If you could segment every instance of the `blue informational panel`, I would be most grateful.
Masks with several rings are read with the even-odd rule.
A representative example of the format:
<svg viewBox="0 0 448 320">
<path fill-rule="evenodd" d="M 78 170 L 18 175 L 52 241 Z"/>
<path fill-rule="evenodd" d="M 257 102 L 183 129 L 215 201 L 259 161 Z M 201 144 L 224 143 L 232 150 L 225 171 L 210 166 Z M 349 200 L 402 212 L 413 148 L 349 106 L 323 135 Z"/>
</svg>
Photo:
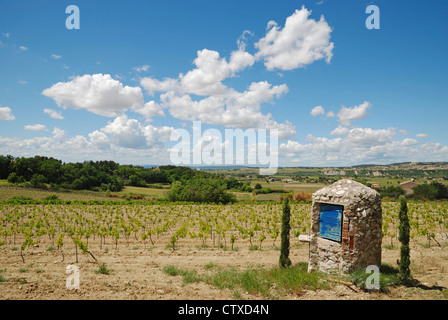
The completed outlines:
<svg viewBox="0 0 448 320">
<path fill-rule="evenodd" d="M 320 204 L 320 214 L 319 233 L 320 237 L 340 242 L 341 241 L 342 225 L 342 220 L 343 206 L 339 205 L 325 204 Z"/>
</svg>

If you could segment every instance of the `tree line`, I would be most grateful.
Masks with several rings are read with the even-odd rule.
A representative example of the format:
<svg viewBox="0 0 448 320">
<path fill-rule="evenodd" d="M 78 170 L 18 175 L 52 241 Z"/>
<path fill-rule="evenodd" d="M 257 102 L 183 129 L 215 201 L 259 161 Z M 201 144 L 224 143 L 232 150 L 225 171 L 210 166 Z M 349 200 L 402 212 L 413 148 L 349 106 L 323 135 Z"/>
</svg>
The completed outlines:
<svg viewBox="0 0 448 320">
<path fill-rule="evenodd" d="M 161 184 L 168 184 L 172 186 L 168 196 L 171 201 L 188 201 L 226 203 L 236 201 L 235 197 L 226 190 L 242 187 L 242 183 L 233 178 L 225 179 L 220 175 L 201 171 L 186 167 L 168 165 L 151 168 L 129 165 L 121 165 L 113 161 L 88 161 L 73 163 L 66 163 L 55 158 L 42 156 L 26 157 L 0 156 L 0 179 L 5 179 L 11 183 L 37 188 L 41 188 L 81 190 L 108 191 L 114 192 L 121 191 L 125 186 L 148 187 L 162 187 Z"/>
<path fill-rule="evenodd" d="M 437 181 L 433 181 L 430 183 L 421 184 L 413 188 L 413 193 L 407 197 L 409 198 L 419 200 L 444 200 L 448 199 L 448 186 L 444 184 Z M 398 186 L 391 185 L 381 188 L 379 191 L 382 197 L 398 198 L 406 194 L 405 190 Z"/>
</svg>

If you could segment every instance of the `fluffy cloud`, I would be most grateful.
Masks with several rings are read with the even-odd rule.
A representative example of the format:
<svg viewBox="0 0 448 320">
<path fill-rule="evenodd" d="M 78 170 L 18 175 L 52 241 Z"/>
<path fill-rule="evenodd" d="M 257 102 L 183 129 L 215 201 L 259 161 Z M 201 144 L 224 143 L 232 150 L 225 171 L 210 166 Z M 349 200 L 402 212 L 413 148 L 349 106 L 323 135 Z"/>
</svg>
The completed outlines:
<svg viewBox="0 0 448 320">
<path fill-rule="evenodd" d="M 150 125 L 143 126 L 137 119 L 130 119 L 125 115 L 113 119 L 115 121 L 110 122 L 98 132 L 92 133 L 90 137 L 92 139 L 97 143 L 99 142 L 105 144 L 107 136 L 102 135 L 100 133 L 107 134 L 114 145 L 124 148 L 133 148 L 135 149 L 153 147 L 154 145 L 163 143 L 168 141 L 171 132 L 175 129 L 167 126 L 161 127 L 157 127 Z"/>
<path fill-rule="evenodd" d="M 89 138 L 91 143 L 96 147 L 100 149 L 110 149 L 111 147 L 111 142 L 109 138 L 106 133 L 96 130 L 88 135 Z"/>
<path fill-rule="evenodd" d="M 185 74 L 180 74 L 177 79 L 168 78 L 161 80 L 148 77 L 141 79 L 140 84 L 151 96 L 160 91 L 160 103 L 152 102 L 144 107 L 150 114 L 163 115 L 162 108 L 167 108 L 172 116 L 178 119 L 191 121 L 199 120 L 205 123 L 237 128 L 280 129 L 279 138 L 291 137 L 295 133 L 295 129 L 291 123 L 279 124 L 273 119 L 271 114 L 263 114 L 261 108 L 263 103 L 271 103 L 273 99 L 278 98 L 288 92 L 288 87 L 284 84 L 274 86 L 265 81 L 251 83 L 246 91 L 239 92 L 223 84 L 225 79 L 235 76 L 237 72 L 252 65 L 255 61 L 254 57 L 245 51 L 245 43 L 239 38 L 238 45 L 238 50 L 232 52 L 229 61 L 225 58 L 220 57 L 218 52 L 205 49 L 197 52 L 197 58 L 193 61 L 196 67 Z M 192 95 L 200 96 L 200 99 L 193 99 Z M 144 115 L 143 110 L 138 111 Z"/>
<path fill-rule="evenodd" d="M 46 108 L 42 111 L 44 111 L 44 113 L 48 114 L 51 118 L 56 119 L 64 119 L 64 118 L 61 114 L 61 113 L 56 111 L 56 110 Z"/>
<path fill-rule="evenodd" d="M 345 136 L 347 141 L 353 144 L 360 145 L 375 145 L 390 142 L 396 134 L 395 128 L 382 129 L 360 128 L 355 128 L 349 129 L 340 126 L 331 132 L 332 135 Z"/>
<path fill-rule="evenodd" d="M 140 108 L 135 108 L 134 111 L 146 117 L 147 120 L 151 120 L 153 116 L 165 116 L 162 106 L 154 101 L 150 101 L 146 103 Z"/>
<path fill-rule="evenodd" d="M 178 80 L 177 79 L 167 78 L 163 80 L 159 80 L 149 77 L 145 77 L 140 80 L 140 85 L 146 90 L 149 95 L 153 96 L 156 92 L 179 91 L 180 91 L 180 85 Z"/>
<path fill-rule="evenodd" d="M 332 57 L 333 44 L 330 40 L 331 29 L 322 16 L 318 22 L 309 18 L 311 12 L 303 7 L 287 18 L 284 28 L 280 28 L 275 22 L 269 22 L 265 37 L 261 38 L 255 45 L 257 52 L 253 55 L 246 51 L 246 37 L 254 35 L 249 31 L 245 30 L 237 41 L 238 49 L 231 52 L 229 58 L 221 57 L 218 51 L 206 49 L 197 51 L 197 56 L 193 62 L 194 68 L 184 74 L 179 74 L 178 78 L 167 78 L 160 80 L 149 77 L 141 79 L 140 84 L 150 96 L 160 93 L 160 103 L 155 102 L 146 109 L 151 114 L 161 115 L 161 108 L 166 108 L 172 116 L 178 119 L 191 121 L 198 120 L 208 124 L 221 125 L 232 128 L 279 129 L 279 139 L 286 139 L 291 137 L 296 133 L 295 128 L 290 122 L 280 123 L 274 120 L 271 113 L 263 112 L 262 108 L 264 104 L 271 103 L 288 92 L 287 84 L 273 85 L 266 81 L 252 82 L 243 93 L 225 85 L 224 80 L 235 77 L 237 73 L 252 66 L 256 61 L 263 61 L 268 70 L 278 69 L 283 70 L 289 70 L 305 66 L 323 58 L 329 63 Z M 324 110 L 320 107 L 312 112 L 322 114 Z"/>
<path fill-rule="evenodd" d="M 59 128 L 55 128 L 49 136 L 35 137 L 27 139 L 0 137 L 0 154 L 12 154 L 16 156 L 22 156 L 31 157 L 37 154 L 48 155 L 68 162 L 72 162 L 90 160 L 103 160 L 110 159 L 123 164 L 138 164 L 169 163 L 169 153 L 163 146 L 164 141 L 168 141 L 173 128 L 169 127 L 164 127 L 144 126 L 130 119 L 119 119 L 111 123 L 106 127 L 91 133 L 87 136 L 77 135 L 70 138 L 65 131 Z M 125 139 L 130 138 L 133 134 L 138 136 L 142 134 L 139 130 L 143 131 L 144 139 L 140 148 L 129 148 L 127 144 L 128 141 L 132 147 L 133 142 Z"/>
<path fill-rule="evenodd" d="M 12 110 L 8 107 L 1 107 L 0 105 L 0 120 L 14 120 L 15 118 L 13 114 L 12 115 Z"/>
<path fill-rule="evenodd" d="M 219 52 L 206 49 L 204 49 L 197 52 L 197 57 L 194 61 L 196 68 L 190 71 L 179 79 L 185 92 L 203 96 L 206 95 L 221 94 L 225 93 L 226 87 L 220 82 L 235 75 L 235 73 L 253 64 L 255 60 L 253 56 L 245 51 L 240 49 L 231 53 L 231 57 L 228 63 L 225 58 L 220 58 Z"/>
<path fill-rule="evenodd" d="M 0 137 L 0 154 L 13 154 L 19 156 L 34 156 L 37 154 L 50 154 L 64 158 L 72 156 L 76 157 L 85 152 L 89 142 L 82 136 L 78 136 L 67 139 L 65 131 L 55 127 L 51 135 L 52 136 L 42 137 L 35 137 L 27 139 L 13 138 L 4 138 Z"/>
<path fill-rule="evenodd" d="M 48 131 L 48 130 L 45 125 L 39 124 L 35 124 L 33 125 L 25 125 L 24 128 L 25 130 L 32 131 Z"/>
<path fill-rule="evenodd" d="M 92 75 L 87 75 L 79 76 L 68 82 L 60 82 L 47 89 L 43 90 L 42 94 L 53 99 L 59 106 L 64 108 L 85 109 L 93 113 L 104 116 L 111 117 L 119 116 L 129 109 L 138 109 L 143 107 L 143 95 L 140 87 L 135 87 L 123 86 L 119 81 L 115 80 L 108 74 L 96 74 Z"/>
<path fill-rule="evenodd" d="M 289 122 L 282 124 L 277 123 L 272 117 L 270 113 L 264 115 L 261 111 L 261 104 L 272 102 L 273 98 L 278 98 L 288 91 L 288 87 L 285 85 L 274 86 L 265 81 L 252 83 L 246 91 L 240 92 L 228 88 L 226 94 L 216 95 L 211 95 L 205 98 L 198 100 L 193 100 L 191 96 L 187 94 L 180 94 L 173 91 L 168 92 L 161 95 L 162 104 L 168 108 L 171 115 L 176 118 L 189 121 L 198 120 L 210 124 L 221 125 L 232 128 L 274 129 L 279 129 L 279 139 L 285 139 L 290 137 L 295 134 L 295 127 Z"/>
<path fill-rule="evenodd" d="M 332 52 L 334 45 L 330 40 L 331 29 L 322 15 L 319 21 L 309 19 L 311 12 L 304 7 L 300 10 L 296 10 L 291 16 L 286 19 L 285 25 L 282 30 L 275 21 L 270 21 L 267 26 L 267 31 L 266 36 L 258 41 L 255 46 L 259 51 L 254 55 L 258 59 L 263 59 L 265 65 L 268 70 L 280 69 L 281 70 L 290 70 L 303 67 L 312 63 L 317 60 L 325 59 L 328 64 L 333 56 Z"/>
<path fill-rule="evenodd" d="M 113 122 L 109 122 L 108 125 L 101 129 L 101 131 L 108 134 L 117 146 L 128 148 L 141 148 L 146 146 L 146 140 L 143 127 L 137 120 L 133 119 L 128 119 L 127 116 L 122 116 L 115 118 Z"/>
<path fill-rule="evenodd" d="M 208 124 L 221 125 L 232 128 L 279 129 L 279 139 L 286 139 L 291 137 L 296 133 L 295 128 L 290 122 L 280 123 L 274 120 L 271 113 L 262 112 L 263 105 L 272 102 L 288 92 L 287 84 L 275 85 L 270 84 L 266 81 L 252 82 L 244 92 L 240 92 L 226 85 L 224 81 L 237 75 L 237 73 L 252 66 L 258 61 L 264 61 L 266 67 L 270 70 L 276 69 L 289 70 L 307 65 L 319 59 L 325 59 L 328 63 L 332 57 L 333 43 L 329 42 L 331 29 L 322 16 L 318 22 L 309 18 L 311 12 L 303 7 L 287 18 L 284 28 L 280 29 L 275 22 L 269 22 L 266 35 L 255 44 L 257 51 L 254 55 L 246 51 L 246 37 L 254 35 L 249 31 L 245 30 L 237 41 L 238 49 L 231 52 L 229 58 L 221 57 L 217 51 L 207 49 L 197 50 L 197 56 L 193 62 L 194 68 L 176 78 L 167 78 L 160 80 L 149 77 L 141 79 L 140 84 L 151 97 L 160 92 L 160 102 L 153 102 L 138 111 L 143 114 L 147 112 L 150 116 L 163 114 L 162 108 L 166 108 L 172 116 L 178 119 L 191 121 L 198 120 Z"/>
<path fill-rule="evenodd" d="M 333 130 L 331 134 L 338 136 L 337 138 L 317 137 L 310 135 L 307 136 L 306 143 L 301 143 L 297 141 L 289 140 L 279 146 L 280 153 L 294 162 L 304 165 L 352 165 L 370 163 L 388 163 L 406 161 L 428 161 L 428 159 L 433 159 L 430 161 L 442 161 L 448 157 L 448 147 L 435 143 L 425 143 L 421 144 L 415 139 L 408 138 L 400 139 L 396 138 L 397 134 L 396 129 L 390 128 L 386 129 L 354 128 L 350 129 L 345 127 L 340 126 Z"/>
<path fill-rule="evenodd" d="M 341 125 L 348 126 L 350 125 L 352 121 L 367 117 L 367 110 L 370 109 L 372 105 L 368 102 L 366 101 L 359 105 L 360 106 L 355 106 L 351 108 L 348 108 L 344 106 L 341 108 L 337 115 L 339 121 Z"/>
<path fill-rule="evenodd" d="M 317 117 L 316 116 L 325 114 L 325 111 L 323 107 L 321 106 L 317 106 L 313 108 L 310 113 L 313 117 Z"/>
</svg>

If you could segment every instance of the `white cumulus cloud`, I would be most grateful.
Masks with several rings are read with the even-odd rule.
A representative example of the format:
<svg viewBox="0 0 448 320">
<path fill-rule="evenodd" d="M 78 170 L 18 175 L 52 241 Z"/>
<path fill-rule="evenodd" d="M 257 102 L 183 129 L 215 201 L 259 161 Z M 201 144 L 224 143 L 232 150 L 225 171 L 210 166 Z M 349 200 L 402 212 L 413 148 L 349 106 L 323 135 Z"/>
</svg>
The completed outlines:
<svg viewBox="0 0 448 320">
<path fill-rule="evenodd" d="M 322 15 L 318 21 L 309 18 L 311 12 L 302 6 L 301 10 L 297 10 L 290 16 L 286 20 L 285 25 L 282 29 L 275 21 L 268 22 L 266 36 L 258 41 L 255 46 L 259 51 L 254 55 L 258 59 L 263 59 L 265 65 L 268 70 L 272 70 L 276 69 L 283 70 L 290 70 L 303 67 L 312 63 L 317 60 L 325 59 L 328 64 L 333 56 L 333 49 L 334 45 L 330 40 L 331 28 Z"/>
<path fill-rule="evenodd" d="M 361 104 L 357 106 L 351 107 L 353 108 L 348 108 L 344 106 L 341 108 L 337 115 L 339 121 L 341 125 L 348 126 L 350 125 L 352 121 L 364 118 L 367 116 L 367 112 L 371 107 L 372 105 L 368 102 L 366 101 Z"/>
<path fill-rule="evenodd" d="M 25 130 L 32 131 L 48 131 L 48 130 L 45 125 L 39 124 L 34 124 L 32 125 L 25 125 L 24 128 Z"/>
<path fill-rule="evenodd" d="M 313 117 L 317 117 L 316 116 L 325 114 L 325 111 L 323 107 L 321 106 L 317 106 L 313 108 L 310 113 Z"/>
<path fill-rule="evenodd" d="M 61 115 L 61 113 L 55 110 L 46 108 L 42 111 L 44 111 L 44 113 L 48 114 L 51 118 L 55 119 L 59 119 L 60 120 L 65 118 Z"/>
<path fill-rule="evenodd" d="M 15 118 L 12 112 L 11 108 L 7 107 L 1 107 L 0 105 L 0 120 L 14 120 Z"/>
<path fill-rule="evenodd" d="M 64 108 L 85 109 L 96 114 L 109 117 L 115 117 L 121 115 L 129 109 L 137 109 L 143 107 L 143 95 L 140 87 L 123 86 L 119 81 L 115 80 L 108 74 L 96 74 L 79 76 L 68 82 L 60 82 L 47 89 L 43 90 L 42 94 L 53 99 L 59 106 Z"/>
<path fill-rule="evenodd" d="M 110 122 L 98 132 L 95 132 L 89 137 L 97 143 L 99 142 L 104 144 L 106 141 L 106 136 L 110 137 L 111 142 L 115 145 L 124 148 L 133 148 L 135 149 L 152 147 L 157 144 L 161 144 L 168 141 L 170 135 L 174 128 L 165 126 L 161 127 L 157 127 L 150 125 L 142 125 L 137 119 L 129 119 L 125 114 L 116 118 L 111 122 Z M 108 134 L 105 136 L 101 134 L 101 133 Z"/>
</svg>

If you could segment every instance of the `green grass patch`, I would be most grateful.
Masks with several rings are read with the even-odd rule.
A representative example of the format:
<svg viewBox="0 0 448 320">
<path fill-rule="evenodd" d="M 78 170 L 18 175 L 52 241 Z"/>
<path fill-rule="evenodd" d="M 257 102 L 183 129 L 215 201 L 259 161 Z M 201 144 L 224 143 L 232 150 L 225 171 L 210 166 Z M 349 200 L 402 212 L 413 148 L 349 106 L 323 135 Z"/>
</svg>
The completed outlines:
<svg viewBox="0 0 448 320">
<path fill-rule="evenodd" d="M 399 285 L 400 282 L 398 278 L 398 269 L 391 266 L 387 264 L 383 263 L 380 268 L 379 283 L 379 292 L 388 292 L 388 286 L 394 286 Z M 348 279 L 362 289 L 367 289 L 367 283 L 372 282 L 368 278 L 372 276 L 372 273 L 368 273 L 365 269 L 358 269 L 351 272 Z"/>
<path fill-rule="evenodd" d="M 327 275 L 317 272 L 308 272 L 308 263 L 299 263 L 288 268 L 266 268 L 258 267 L 254 268 L 240 269 L 233 267 L 219 267 L 210 262 L 204 266 L 205 272 L 199 275 L 196 270 L 186 269 L 182 269 L 173 265 L 168 265 L 163 268 L 163 272 L 172 276 L 182 276 L 184 284 L 201 281 L 221 289 L 228 289 L 232 291 L 232 297 L 237 299 L 241 298 L 242 292 L 248 292 L 252 294 L 258 294 L 265 297 L 275 299 L 286 295 L 289 293 L 299 293 L 305 290 L 327 290 L 331 289 L 331 282 L 326 281 Z M 386 264 L 382 264 L 380 269 L 379 286 L 379 292 L 387 292 L 388 286 L 394 286 L 399 284 L 398 276 L 398 270 Z M 367 279 L 373 274 L 367 273 L 364 268 L 353 272 L 347 278 L 341 279 L 350 281 L 356 284 L 359 288 L 367 290 L 366 284 L 371 280 Z"/>
<path fill-rule="evenodd" d="M 95 273 L 103 274 L 108 275 L 110 274 L 111 270 L 107 267 L 105 263 L 101 263 L 99 266 L 99 267 L 96 271 L 95 269 Z"/>
<path fill-rule="evenodd" d="M 238 295 L 241 290 L 255 294 L 260 294 L 267 297 L 274 297 L 278 295 L 283 295 L 293 291 L 326 289 L 330 288 L 329 284 L 322 280 L 323 275 L 316 272 L 307 273 L 307 263 L 300 263 L 291 267 L 283 269 L 278 267 L 269 269 L 259 268 L 253 268 L 244 270 L 240 270 L 235 268 L 224 268 L 218 269 L 215 273 L 210 275 L 206 278 L 206 282 L 221 289 L 228 288 Z"/>
<path fill-rule="evenodd" d="M 163 268 L 163 272 L 171 276 L 174 276 L 181 275 L 183 278 L 184 283 L 186 284 L 194 282 L 198 282 L 202 280 L 201 276 L 200 278 L 199 276 L 195 270 L 185 269 L 181 269 L 173 265 L 168 265 Z"/>
</svg>

